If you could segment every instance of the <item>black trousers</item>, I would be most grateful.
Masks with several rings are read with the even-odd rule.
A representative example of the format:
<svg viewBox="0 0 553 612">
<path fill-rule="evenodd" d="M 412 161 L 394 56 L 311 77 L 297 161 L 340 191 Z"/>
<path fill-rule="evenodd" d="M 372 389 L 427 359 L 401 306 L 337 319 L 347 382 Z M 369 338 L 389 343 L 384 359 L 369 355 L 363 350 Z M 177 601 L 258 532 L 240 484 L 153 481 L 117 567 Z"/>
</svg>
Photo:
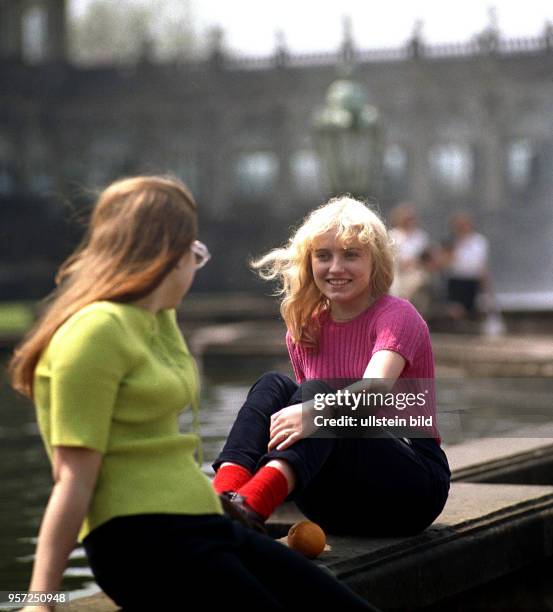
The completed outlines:
<svg viewBox="0 0 553 612">
<path fill-rule="evenodd" d="M 263 610 L 324 609 L 342 610 L 357 609 L 376 610 L 326 571 L 277 541 L 246 528 L 224 516 L 206 515 L 145 514 L 141 515 L 116 517 L 95 529 L 82 541 L 97 584 L 125 611 L 160 610 L 209 610 L 214 609 Z"/>
<path fill-rule="evenodd" d="M 285 450 L 267 452 L 271 415 L 286 406 L 298 403 L 312 395 L 311 380 L 299 386 L 289 378 L 278 373 L 267 373 L 254 384 L 238 414 L 225 445 L 213 465 L 215 472 L 223 462 L 237 463 L 254 473 L 271 459 L 282 459 L 288 462 L 296 474 L 297 486 L 288 499 L 295 501 L 302 512 L 329 533 L 351 535 L 396 536 L 418 533 L 431 524 L 443 509 L 449 492 L 450 472 L 445 453 L 433 438 L 412 438 L 407 442 L 383 430 L 382 437 L 366 438 L 308 438 L 300 440 Z"/>
<path fill-rule="evenodd" d="M 477 314 L 476 299 L 480 290 L 481 284 L 479 279 L 471 279 L 449 278 L 447 286 L 448 301 L 461 304 L 465 309 L 469 315 L 473 316 Z"/>
</svg>

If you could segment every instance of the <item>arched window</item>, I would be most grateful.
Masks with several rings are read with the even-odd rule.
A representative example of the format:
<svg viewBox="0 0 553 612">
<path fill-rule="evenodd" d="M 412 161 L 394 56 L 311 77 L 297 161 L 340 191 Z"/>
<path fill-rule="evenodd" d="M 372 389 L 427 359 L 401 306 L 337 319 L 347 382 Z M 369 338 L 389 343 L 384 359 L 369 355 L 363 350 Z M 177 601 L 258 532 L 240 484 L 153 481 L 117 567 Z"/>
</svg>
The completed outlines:
<svg viewBox="0 0 553 612">
<path fill-rule="evenodd" d="M 275 187 L 279 169 L 278 156 L 273 152 L 267 151 L 243 152 L 237 157 L 235 165 L 235 189 L 237 194 L 241 196 L 259 196 L 268 194 Z"/>
<path fill-rule="evenodd" d="M 404 148 L 397 144 L 391 144 L 386 148 L 384 156 L 384 169 L 386 174 L 389 178 L 391 180 L 399 182 L 403 182 L 405 179 L 407 171 L 407 154 Z"/>
<path fill-rule="evenodd" d="M 473 178 L 474 162 L 470 147 L 464 144 L 452 143 L 435 145 L 431 150 L 429 162 L 432 174 L 439 185 L 451 191 L 461 192 L 469 189 Z"/>
<path fill-rule="evenodd" d="M 508 178 L 511 185 L 517 188 L 522 189 L 526 188 L 529 184 L 531 179 L 533 166 L 536 154 L 535 148 L 528 139 L 519 139 L 511 142 L 508 147 L 507 154 L 507 166 Z"/>
<path fill-rule="evenodd" d="M 321 190 L 320 183 L 320 165 L 319 160 L 314 151 L 307 149 L 303 149 L 295 152 L 291 157 L 291 170 L 295 187 L 298 193 L 303 194 L 310 194 L 317 193 Z"/>
<path fill-rule="evenodd" d="M 22 20 L 22 52 L 24 61 L 30 64 L 36 64 L 45 61 L 47 57 L 48 16 L 45 6 L 41 4 L 35 4 L 28 9 L 25 13 Z"/>
<path fill-rule="evenodd" d="M 385 148 L 383 160 L 383 167 L 384 189 L 392 198 L 402 198 L 408 196 L 408 162 L 409 164 L 408 154 L 405 147 L 397 143 L 391 143 Z"/>
</svg>

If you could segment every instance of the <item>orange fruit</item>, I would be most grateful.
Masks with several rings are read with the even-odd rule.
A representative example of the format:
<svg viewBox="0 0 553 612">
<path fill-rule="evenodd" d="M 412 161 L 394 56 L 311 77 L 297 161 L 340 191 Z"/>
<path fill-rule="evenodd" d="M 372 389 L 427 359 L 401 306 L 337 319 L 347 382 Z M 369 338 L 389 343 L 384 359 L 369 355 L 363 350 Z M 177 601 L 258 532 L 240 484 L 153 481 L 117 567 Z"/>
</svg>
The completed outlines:
<svg viewBox="0 0 553 612">
<path fill-rule="evenodd" d="M 287 539 L 289 547 L 299 552 L 309 558 L 315 558 L 322 553 L 325 548 L 326 542 L 326 535 L 320 526 L 313 522 L 306 520 L 293 524 L 288 533 Z"/>
</svg>

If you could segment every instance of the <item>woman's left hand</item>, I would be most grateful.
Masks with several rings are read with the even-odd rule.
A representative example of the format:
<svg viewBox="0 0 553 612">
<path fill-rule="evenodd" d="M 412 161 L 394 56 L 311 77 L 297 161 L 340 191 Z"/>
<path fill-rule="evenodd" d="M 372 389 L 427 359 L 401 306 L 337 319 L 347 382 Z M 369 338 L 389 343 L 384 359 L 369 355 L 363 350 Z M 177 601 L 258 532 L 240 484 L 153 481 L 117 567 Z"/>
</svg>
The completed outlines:
<svg viewBox="0 0 553 612">
<path fill-rule="evenodd" d="M 284 408 L 271 416 L 271 420 L 268 449 L 269 451 L 276 447 L 276 450 L 284 450 L 299 440 L 303 438 L 307 437 L 317 429 L 310 417 L 310 412 L 309 408 L 305 407 L 300 403 Z"/>
</svg>

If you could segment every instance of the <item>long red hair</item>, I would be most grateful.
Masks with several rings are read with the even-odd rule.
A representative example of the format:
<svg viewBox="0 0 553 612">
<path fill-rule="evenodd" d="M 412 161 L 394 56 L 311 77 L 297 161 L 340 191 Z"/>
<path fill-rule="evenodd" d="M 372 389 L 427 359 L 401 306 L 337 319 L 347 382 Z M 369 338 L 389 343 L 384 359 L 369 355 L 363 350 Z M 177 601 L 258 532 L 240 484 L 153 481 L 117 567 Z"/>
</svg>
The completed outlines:
<svg viewBox="0 0 553 612">
<path fill-rule="evenodd" d="M 56 277 L 57 288 L 47 299 L 48 305 L 43 314 L 16 349 L 9 365 L 12 386 L 24 395 L 32 399 L 34 373 L 38 360 L 56 331 L 66 320 L 83 307 L 95 301 L 105 300 L 128 302 L 142 298 L 155 289 L 191 245 L 197 234 L 197 206 L 191 193 L 184 184 L 174 178 L 154 176 L 140 176 L 115 181 L 101 193 L 93 210 L 87 232 L 80 246 L 61 266 Z"/>
</svg>

